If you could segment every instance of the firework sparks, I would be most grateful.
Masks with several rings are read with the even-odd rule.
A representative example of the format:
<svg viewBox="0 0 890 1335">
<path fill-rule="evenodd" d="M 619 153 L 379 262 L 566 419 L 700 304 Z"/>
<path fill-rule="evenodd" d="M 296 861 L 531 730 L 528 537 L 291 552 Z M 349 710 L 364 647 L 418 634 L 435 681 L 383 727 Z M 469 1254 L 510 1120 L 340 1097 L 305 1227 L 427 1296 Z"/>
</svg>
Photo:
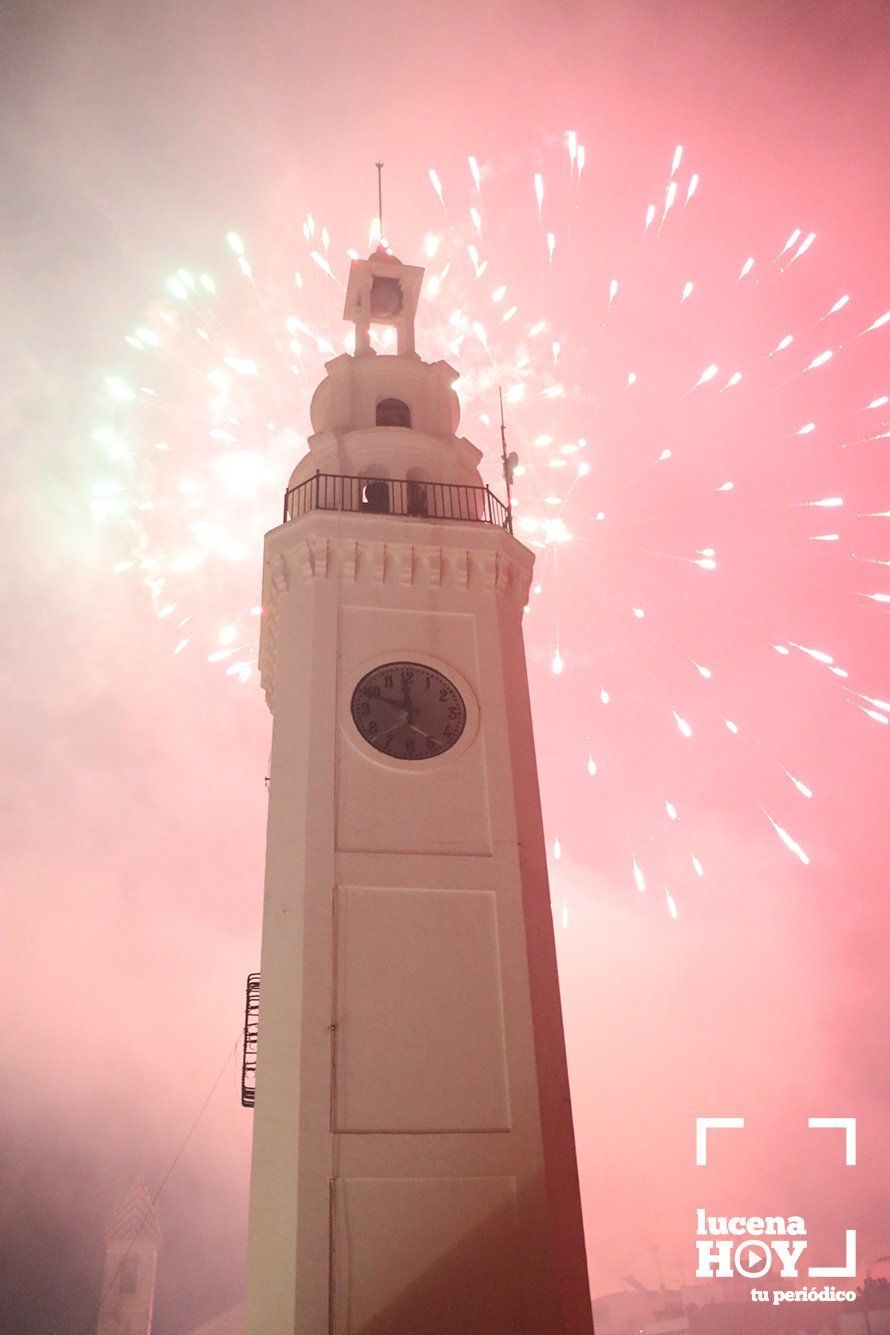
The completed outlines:
<svg viewBox="0 0 890 1335">
<path fill-rule="evenodd" d="M 750 765 L 776 818 L 761 807 L 777 840 L 805 866 L 810 856 L 777 818 L 802 797 L 817 802 L 795 756 L 769 759 L 741 706 L 720 701 L 726 655 L 707 627 L 734 615 L 723 581 L 762 539 L 764 515 L 773 512 L 784 560 L 788 516 L 836 512 L 839 532 L 799 531 L 799 550 L 846 553 L 853 524 L 890 514 L 861 494 L 847 506 L 824 466 L 792 494 L 770 494 L 748 467 L 755 439 L 723 449 L 720 441 L 769 394 L 778 400 L 794 382 L 808 391 L 776 440 L 763 440 L 762 459 L 773 449 L 840 450 L 844 421 L 819 388 L 837 373 L 813 374 L 890 322 L 890 312 L 849 327 L 856 294 L 844 292 L 783 334 L 774 319 L 744 360 L 717 340 L 671 357 L 671 384 L 640 335 L 656 311 L 663 320 L 662 347 L 674 345 L 673 320 L 706 324 L 723 302 L 780 301 L 775 293 L 819 254 L 815 232 L 795 228 L 777 252 L 775 237 L 751 249 L 775 260 L 726 259 L 724 288 L 711 290 L 668 265 L 649 267 L 699 188 L 697 173 L 684 184 L 686 152 L 675 148 L 661 208 L 651 203 L 634 215 L 641 249 L 638 275 L 627 262 L 593 264 L 577 238 L 584 150 L 575 132 L 567 132 L 560 172 L 520 170 L 526 216 L 518 243 L 506 246 L 496 227 L 499 171 L 469 155 L 461 200 L 432 167 L 427 174 L 436 201 L 413 249 L 428 269 L 421 311 L 423 356 L 449 358 L 461 371 L 463 430 L 482 447 L 496 478 L 496 385 L 502 384 L 515 438 L 529 442 L 516 476 L 517 534 L 540 552 L 529 648 L 567 700 L 565 726 L 580 729 L 577 771 L 599 779 L 588 791 L 602 802 L 625 753 L 661 796 L 628 811 L 623 838 L 642 849 L 652 884 L 671 883 L 663 901 L 671 918 L 704 875 L 693 810 L 674 784 L 707 767 Z M 252 680 L 257 658 L 256 534 L 277 522 L 283 483 L 306 445 L 307 401 L 329 358 L 352 343 L 337 327 L 347 257 L 358 254 L 307 212 L 301 229 L 303 248 L 280 265 L 286 281 L 234 231 L 226 235 L 228 277 L 178 269 L 125 342 L 129 362 L 105 376 L 109 415 L 94 432 L 97 473 L 90 500 L 92 519 L 107 532 L 114 573 L 141 579 L 176 656 L 201 655 L 238 685 Z M 833 655 L 783 633 L 790 625 L 758 626 L 749 615 L 739 623 L 760 647 L 817 667 L 870 720 L 887 725 L 890 706 L 878 696 L 856 694 Z M 670 785 L 651 772 L 647 739 L 661 734 L 664 719 L 684 766 Z M 862 579 L 848 595 L 877 616 L 890 604 L 890 593 Z M 591 664 L 608 724 L 588 742 Z M 861 393 L 855 411 L 882 412 L 889 396 Z M 822 321 L 839 334 L 830 347 L 814 345 Z M 600 310 L 601 342 L 591 337 L 585 313 Z M 643 893 L 647 878 L 632 855 L 631 882 Z M 372 344 L 380 353 L 394 350 L 389 330 Z M 597 625 L 593 653 L 582 632 Z"/>
</svg>

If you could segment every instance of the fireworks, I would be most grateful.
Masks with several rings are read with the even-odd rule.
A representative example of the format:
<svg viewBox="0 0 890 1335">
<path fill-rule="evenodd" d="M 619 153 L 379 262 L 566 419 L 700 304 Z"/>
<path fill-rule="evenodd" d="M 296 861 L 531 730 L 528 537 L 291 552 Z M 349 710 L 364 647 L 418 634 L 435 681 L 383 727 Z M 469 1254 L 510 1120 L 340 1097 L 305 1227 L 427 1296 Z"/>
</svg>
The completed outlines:
<svg viewBox="0 0 890 1335">
<path fill-rule="evenodd" d="M 444 356 L 460 370 L 461 429 L 487 453 L 486 480 L 499 489 L 497 390 L 502 385 L 511 447 L 517 449 L 515 532 L 539 553 L 526 631 L 530 660 L 548 672 L 555 697 L 539 706 L 561 731 L 560 758 L 611 811 L 609 829 L 622 844 L 631 887 L 660 887 L 669 918 L 682 916 L 684 897 L 707 878 L 693 815 L 708 789 L 734 775 L 782 854 L 808 863 L 800 828 L 819 793 L 801 757 L 783 754 L 775 722 L 804 679 L 822 707 L 886 725 L 888 707 L 872 681 L 854 684 L 836 652 L 806 644 L 810 622 L 820 636 L 837 631 L 844 657 L 848 615 L 881 616 L 890 595 L 860 573 L 887 566 L 875 544 L 885 509 L 877 464 L 861 456 L 887 437 L 887 397 L 878 383 L 849 403 L 837 391 L 874 375 L 886 314 L 821 271 L 815 231 L 755 235 L 739 254 L 705 242 L 719 233 L 719 216 L 679 145 L 653 203 L 608 226 L 577 134 L 569 134 L 562 155 L 533 169 L 468 160 L 465 176 L 453 182 L 429 168 L 413 243 L 396 246 L 400 258 L 428 269 L 418 320 L 418 348 L 429 361 Z M 92 517 L 105 528 L 114 571 L 141 580 L 176 654 L 197 654 L 241 683 L 252 679 L 257 652 L 259 535 L 278 521 L 285 480 L 306 446 L 309 397 L 330 358 L 353 347 L 340 317 L 347 260 L 378 240 L 377 219 L 335 244 L 328 229 L 307 212 L 293 254 L 273 263 L 232 232 L 212 274 L 180 268 L 126 339 L 128 361 L 107 373 L 107 413 L 96 429 Z M 393 351 L 391 330 L 374 346 Z M 855 369 L 831 385 L 839 364 Z M 554 856 L 573 852 L 555 840 Z"/>
</svg>

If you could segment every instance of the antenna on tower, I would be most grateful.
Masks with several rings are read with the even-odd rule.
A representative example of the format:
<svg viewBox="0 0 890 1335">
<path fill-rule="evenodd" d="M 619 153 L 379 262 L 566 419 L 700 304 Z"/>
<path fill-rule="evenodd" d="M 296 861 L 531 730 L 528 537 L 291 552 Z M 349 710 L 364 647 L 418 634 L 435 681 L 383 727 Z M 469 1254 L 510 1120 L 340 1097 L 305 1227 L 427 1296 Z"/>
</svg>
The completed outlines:
<svg viewBox="0 0 890 1335">
<path fill-rule="evenodd" d="M 379 240 L 382 244 L 383 236 L 382 199 L 382 171 L 384 164 L 381 160 L 375 163 L 378 176 L 378 210 Z"/>
<path fill-rule="evenodd" d="M 508 453 L 507 447 L 502 387 L 499 385 L 500 426 L 502 449 L 502 461 L 504 478 L 506 487 L 508 515 L 512 526 L 512 501 L 511 488 L 516 468 L 519 462 L 518 455 L 514 450 Z"/>
</svg>

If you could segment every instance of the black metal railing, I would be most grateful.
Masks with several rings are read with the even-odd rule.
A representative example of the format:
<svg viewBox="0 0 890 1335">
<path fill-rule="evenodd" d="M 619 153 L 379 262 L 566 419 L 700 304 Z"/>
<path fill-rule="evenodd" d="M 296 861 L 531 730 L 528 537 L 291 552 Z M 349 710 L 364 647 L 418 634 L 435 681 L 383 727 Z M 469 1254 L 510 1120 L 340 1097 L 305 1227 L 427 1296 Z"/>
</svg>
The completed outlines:
<svg viewBox="0 0 890 1335">
<path fill-rule="evenodd" d="M 374 513 L 440 520 L 462 520 L 489 524 L 512 532 L 511 514 L 507 506 L 487 487 L 405 479 L 337 475 L 318 472 L 285 494 L 283 520 L 284 524 L 313 510 Z"/>
<path fill-rule="evenodd" d="M 255 1104 L 256 1088 L 256 1076 L 259 1018 L 260 973 L 252 973 L 247 977 L 246 992 L 242 1072 L 241 1101 L 243 1106 L 252 1108 Z"/>
</svg>

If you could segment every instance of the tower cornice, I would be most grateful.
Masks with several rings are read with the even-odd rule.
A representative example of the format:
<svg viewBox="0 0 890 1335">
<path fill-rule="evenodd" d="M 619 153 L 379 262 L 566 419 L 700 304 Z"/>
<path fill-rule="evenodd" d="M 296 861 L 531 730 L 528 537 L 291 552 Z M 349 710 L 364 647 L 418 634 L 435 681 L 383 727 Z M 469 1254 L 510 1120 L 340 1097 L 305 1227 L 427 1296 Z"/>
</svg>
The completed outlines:
<svg viewBox="0 0 890 1335">
<path fill-rule="evenodd" d="M 439 590 L 452 598 L 505 597 L 515 604 L 518 615 L 527 602 L 535 556 L 505 530 L 483 524 L 443 523 L 369 515 L 352 516 L 315 510 L 267 533 L 265 545 L 262 604 L 263 608 L 259 660 L 260 676 L 268 705 L 273 708 L 281 601 L 301 585 L 324 582 L 371 588 Z"/>
</svg>

